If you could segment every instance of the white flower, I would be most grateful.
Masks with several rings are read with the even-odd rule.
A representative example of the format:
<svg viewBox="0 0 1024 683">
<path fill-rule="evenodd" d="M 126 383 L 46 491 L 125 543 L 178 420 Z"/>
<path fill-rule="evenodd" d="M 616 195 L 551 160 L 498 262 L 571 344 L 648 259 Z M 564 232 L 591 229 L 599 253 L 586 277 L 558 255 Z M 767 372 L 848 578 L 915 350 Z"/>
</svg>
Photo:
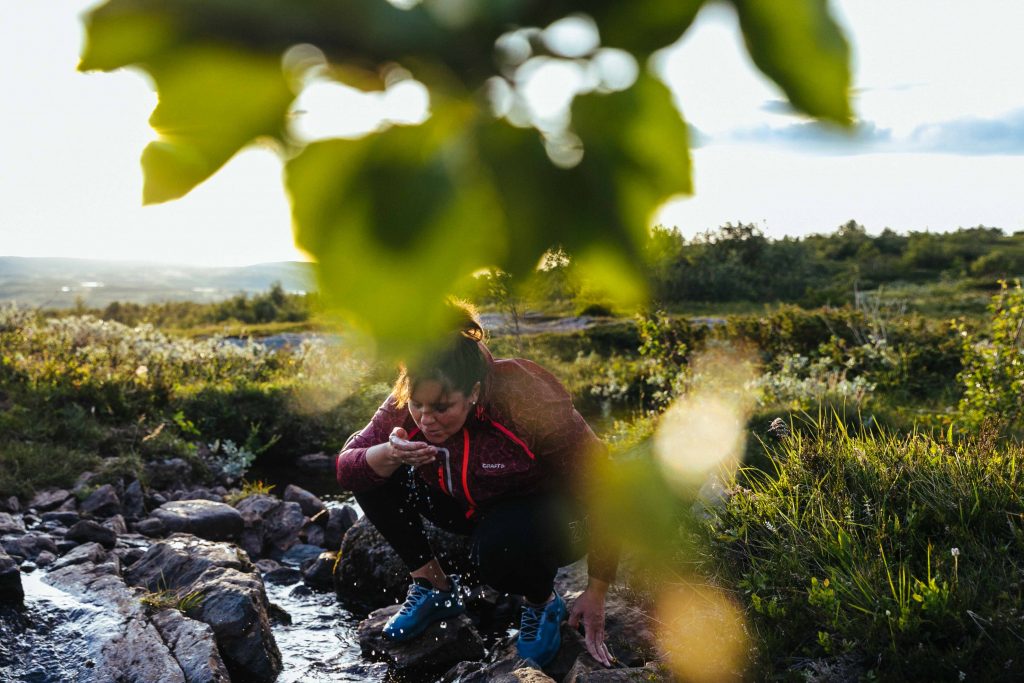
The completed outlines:
<svg viewBox="0 0 1024 683">
<path fill-rule="evenodd" d="M 954 558 L 958 558 L 960 554 L 960 551 L 958 547 L 955 547 L 951 548 L 951 554 Z"/>
</svg>

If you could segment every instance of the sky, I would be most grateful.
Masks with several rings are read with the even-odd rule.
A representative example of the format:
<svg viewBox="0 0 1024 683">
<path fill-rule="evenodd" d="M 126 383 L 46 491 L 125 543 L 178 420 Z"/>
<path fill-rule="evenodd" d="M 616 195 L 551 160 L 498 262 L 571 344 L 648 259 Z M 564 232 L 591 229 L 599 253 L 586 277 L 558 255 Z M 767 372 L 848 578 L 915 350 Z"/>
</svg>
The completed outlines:
<svg viewBox="0 0 1024 683">
<path fill-rule="evenodd" d="M 944 231 L 981 224 L 1024 231 L 1024 40 L 1024 4 L 1005 0 L 893 0 L 886 2 L 844 0 L 831 4 L 853 44 L 856 134 L 835 133 L 787 111 L 781 92 L 755 70 L 745 52 L 733 13 L 723 5 L 710 5 L 678 44 L 659 56 L 656 67 L 672 88 L 697 141 L 692 153 L 696 196 L 668 202 L 654 218 L 691 236 L 728 222 L 754 223 L 772 237 L 831 231 L 852 218 L 875 234 L 883 229 Z M 0 0 L 0 131 L 0 256 L 67 256 L 214 265 L 237 265 L 304 258 L 293 244 L 279 158 L 269 149 L 257 147 L 241 152 L 218 173 L 180 201 L 142 207 L 139 155 L 154 135 L 146 122 L 157 100 L 146 78 L 129 69 L 110 74 L 80 74 L 75 70 L 83 34 L 79 16 L 94 0 Z M 408 82 L 380 96 L 361 96 L 337 87 L 312 88 L 298 104 L 300 132 L 312 138 L 333 134 L 352 135 L 372 130 L 381 117 L 412 122 L 422 117 L 427 101 L 423 90 Z"/>
</svg>

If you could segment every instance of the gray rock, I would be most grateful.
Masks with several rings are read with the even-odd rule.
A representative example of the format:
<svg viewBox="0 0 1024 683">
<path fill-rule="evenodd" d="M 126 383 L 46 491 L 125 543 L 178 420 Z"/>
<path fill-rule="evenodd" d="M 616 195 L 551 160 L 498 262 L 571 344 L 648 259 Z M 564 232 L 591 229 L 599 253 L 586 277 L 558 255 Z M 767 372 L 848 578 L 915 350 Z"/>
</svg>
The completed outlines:
<svg viewBox="0 0 1024 683">
<path fill-rule="evenodd" d="M 312 517 L 325 510 L 324 504 L 317 496 L 306 490 L 292 484 L 288 484 L 282 497 L 285 502 L 294 502 L 299 504 L 304 515 L 308 517 Z"/>
<path fill-rule="evenodd" d="M 280 568 L 280 564 L 274 560 L 268 558 L 255 561 L 255 565 L 261 573 L 266 573 L 274 570 Z"/>
<path fill-rule="evenodd" d="M 279 556 L 298 542 L 298 534 L 306 523 L 307 519 L 298 503 L 292 502 L 282 502 L 272 510 L 262 524 L 265 553 L 275 557 Z"/>
<path fill-rule="evenodd" d="M 305 544 L 324 547 L 325 532 L 323 527 L 315 523 L 311 522 L 307 523 L 300 534 L 300 539 L 304 539 Z"/>
<path fill-rule="evenodd" d="M 419 637 L 399 643 L 385 641 L 382 632 L 383 626 L 387 619 L 401 608 L 399 604 L 373 611 L 358 627 L 357 633 L 362 653 L 366 658 L 389 661 L 396 669 L 445 669 L 465 660 L 479 660 L 485 658 L 484 642 L 465 615 L 432 623 Z"/>
<path fill-rule="evenodd" d="M 21 511 L 21 506 L 17 496 L 10 496 L 5 498 L 0 498 L 0 512 L 17 513 Z"/>
<path fill-rule="evenodd" d="M 0 606 L 19 606 L 23 604 L 24 593 L 21 581 L 21 573 L 17 562 L 5 553 L 0 550 Z"/>
<path fill-rule="evenodd" d="M 224 496 L 204 487 L 201 487 L 188 491 L 183 498 L 191 500 L 206 500 L 216 502 L 224 502 Z"/>
<path fill-rule="evenodd" d="M 193 474 L 192 466 L 185 460 L 177 458 L 160 461 L 150 461 L 145 464 L 145 479 L 151 487 L 162 490 L 181 489 L 185 488 L 185 483 L 191 479 Z"/>
<path fill-rule="evenodd" d="M 75 511 L 50 511 L 42 514 L 41 517 L 44 523 L 52 521 L 56 522 L 65 527 L 70 527 L 80 520 L 80 514 Z"/>
<path fill-rule="evenodd" d="M 65 567 L 88 562 L 95 564 L 100 564 L 108 560 L 108 553 L 100 544 L 93 542 L 88 542 L 77 546 L 58 559 L 53 565 L 51 570 L 61 569 Z"/>
<path fill-rule="evenodd" d="M 52 510 L 58 508 L 73 495 L 69 491 L 62 489 L 47 489 L 36 494 L 30 501 L 28 507 L 41 512 Z"/>
<path fill-rule="evenodd" d="M 116 514 L 104 520 L 101 525 L 113 531 L 119 535 L 128 533 L 127 525 L 123 516 L 119 514 Z"/>
<path fill-rule="evenodd" d="M 243 519 L 237 510 L 226 504 L 204 500 L 186 500 L 166 503 L 153 511 L 152 516 L 162 521 L 168 532 L 179 532 L 188 533 L 209 540 L 230 540 L 238 538 L 243 528 Z"/>
<path fill-rule="evenodd" d="M 299 570 L 292 567 L 280 567 L 280 566 L 267 572 L 263 576 L 263 581 L 270 584 L 285 585 L 289 585 L 299 583 L 303 578 L 303 574 Z"/>
<path fill-rule="evenodd" d="M 281 669 L 281 657 L 271 631 L 268 600 L 258 573 L 244 552 L 229 544 L 209 542 L 186 534 L 175 534 L 166 540 L 154 544 L 141 559 L 125 571 L 125 578 L 131 584 L 145 587 L 150 590 L 161 588 L 176 590 L 180 594 L 199 593 L 199 605 L 188 611 L 188 616 L 208 624 L 215 634 L 218 646 L 233 680 L 242 680 L 260 683 L 274 681 Z"/>
<path fill-rule="evenodd" d="M 283 565 L 302 569 L 303 568 L 317 559 L 326 549 L 322 547 L 300 543 L 292 546 L 281 558 L 280 561 Z"/>
<path fill-rule="evenodd" d="M 126 519 L 132 521 L 140 519 L 146 516 L 145 501 L 144 492 L 140 481 L 136 479 L 126 488 L 124 494 L 122 502 L 123 514 Z"/>
<path fill-rule="evenodd" d="M 335 467 L 335 457 L 324 453 L 315 453 L 299 457 L 296 461 L 296 468 L 301 472 L 312 474 L 333 474 Z"/>
<path fill-rule="evenodd" d="M 40 552 L 35 561 L 36 565 L 41 568 L 44 568 L 52 564 L 56 561 L 57 557 L 55 554 L 49 551 Z"/>
<path fill-rule="evenodd" d="M 326 525 L 323 546 L 330 550 L 336 550 L 340 549 L 343 537 L 348 530 L 355 524 L 358 519 L 358 514 L 354 508 L 348 505 L 338 507 L 333 507 L 328 509 L 328 520 Z"/>
<path fill-rule="evenodd" d="M 671 674 L 652 663 L 642 667 L 631 667 L 606 669 L 600 665 L 588 655 L 579 659 L 563 680 L 563 683 L 633 683 L 637 681 L 656 683 L 671 683 L 675 680 Z"/>
<path fill-rule="evenodd" d="M 303 581 L 307 585 L 315 590 L 328 592 L 333 590 L 333 571 L 338 557 L 336 552 L 327 551 L 322 553 L 303 571 Z"/>
<path fill-rule="evenodd" d="M 155 517 L 149 517 L 133 524 L 133 528 L 136 532 L 145 536 L 159 538 L 167 534 L 167 528 L 163 521 Z"/>
<path fill-rule="evenodd" d="M 336 564 L 335 585 L 339 598 L 356 601 L 372 607 L 403 601 L 409 584 L 408 568 L 370 522 L 364 516 L 345 535 L 340 550 L 341 560 Z M 469 558 L 469 537 L 449 533 L 429 523 L 425 523 L 428 539 L 442 565 L 450 572 L 465 575 L 473 570 Z"/>
<path fill-rule="evenodd" d="M 121 513 L 121 502 L 114 487 L 109 484 L 105 484 L 94 491 L 80 504 L 79 509 L 82 513 L 99 518 L 105 518 Z"/>
<path fill-rule="evenodd" d="M 15 534 L 22 534 L 27 532 L 23 522 L 20 518 L 4 512 L 0 512 L 0 535 Z"/>
<path fill-rule="evenodd" d="M 6 553 L 16 558 L 20 558 L 34 562 L 40 553 L 46 551 L 57 554 L 57 547 L 52 538 L 48 535 L 37 532 L 29 532 L 20 536 L 5 536 L 0 539 L 0 545 Z"/>
<path fill-rule="evenodd" d="M 117 540 L 117 534 L 112 530 L 92 520 L 80 520 L 69 529 L 66 538 L 69 540 L 85 543 L 93 542 L 98 543 L 107 548 L 113 548 Z"/>
<path fill-rule="evenodd" d="M 451 669 L 440 679 L 439 683 L 548 683 L 554 680 L 542 671 L 533 667 L 531 663 L 526 660 L 512 659 L 507 659 L 488 664 L 481 662 L 462 662 Z"/>
<path fill-rule="evenodd" d="M 146 552 L 144 548 L 130 547 L 115 547 L 113 553 L 120 559 L 122 566 L 130 566 L 139 560 Z"/>
<path fill-rule="evenodd" d="M 186 617 L 179 611 L 172 609 L 166 609 L 155 614 L 150 618 L 182 669 L 186 683 L 230 683 L 230 676 L 218 650 L 213 632 L 209 625 Z"/>
</svg>

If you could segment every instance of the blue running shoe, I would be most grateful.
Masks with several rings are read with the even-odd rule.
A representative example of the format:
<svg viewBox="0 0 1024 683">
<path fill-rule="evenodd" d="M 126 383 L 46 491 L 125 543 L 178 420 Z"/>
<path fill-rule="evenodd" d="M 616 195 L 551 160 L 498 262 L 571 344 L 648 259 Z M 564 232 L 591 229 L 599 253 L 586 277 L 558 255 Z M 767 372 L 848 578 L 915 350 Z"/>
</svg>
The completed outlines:
<svg viewBox="0 0 1024 683">
<path fill-rule="evenodd" d="M 447 591 L 438 590 L 426 579 L 416 578 L 409 588 L 406 599 L 400 610 L 387 621 L 383 629 L 385 639 L 395 642 L 402 642 L 413 638 L 421 633 L 431 624 L 439 620 L 457 616 L 465 611 L 457 576 L 450 575 L 451 590 Z"/>
<path fill-rule="evenodd" d="M 543 606 L 531 606 L 524 603 L 520 629 L 517 642 L 517 651 L 520 657 L 531 660 L 541 668 L 552 662 L 561 647 L 561 637 L 560 633 L 561 623 L 568 615 L 566 603 L 556 592 L 554 599 Z"/>
</svg>

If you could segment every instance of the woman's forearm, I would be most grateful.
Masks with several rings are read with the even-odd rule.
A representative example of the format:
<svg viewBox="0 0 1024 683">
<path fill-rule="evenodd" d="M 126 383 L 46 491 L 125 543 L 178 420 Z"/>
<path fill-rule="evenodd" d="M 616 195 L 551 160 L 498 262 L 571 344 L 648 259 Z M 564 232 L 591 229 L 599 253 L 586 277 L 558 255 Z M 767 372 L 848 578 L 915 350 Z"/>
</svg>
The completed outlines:
<svg viewBox="0 0 1024 683">
<path fill-rule="evenodd" d="M 385 442 L 368 448 L 366 451 L 366 462 L 377 475 L 383 477 L 389 477 L 398 469 L 401 464 L 400 460 L 394 457 L 393 450 L 389 443 Z"/>
</svg>

